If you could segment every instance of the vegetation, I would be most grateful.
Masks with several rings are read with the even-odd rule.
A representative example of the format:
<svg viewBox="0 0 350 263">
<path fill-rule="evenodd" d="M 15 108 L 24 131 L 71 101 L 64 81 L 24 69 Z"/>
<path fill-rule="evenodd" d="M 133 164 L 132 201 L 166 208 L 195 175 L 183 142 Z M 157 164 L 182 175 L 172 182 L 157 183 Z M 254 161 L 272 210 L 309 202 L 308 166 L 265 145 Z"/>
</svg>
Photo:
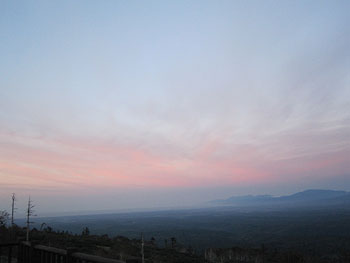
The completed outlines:
<svg viewBox="0 0 350 263">
<path fill-rule="evenodd" d="M 275 210 L 263 209 L 259 210 L 227 207 L 171 211 L 146 212 L 140 213 L 76 216 L 51 218 L 36 218 L 32 228 L 29 232 L 31 241 L 43 245 L 66 249 L 74 248 L 83 253 L 94 254 L 104 257 L 125 260 L 129 262 L 140 262 L 142 245 L 141 232 L 144 239 L 144 256 L 147 263 L 174 262 L 247 263 L 350 263 L 350 210 L 348 206 L 334 208 L 310 209 L 292 208 Z M 9 223 L 9 213 L 0 210 L 0 238 L 3 242 L 12 241 L 19 238 L 25 240 L 27 231 L 27 219 L 19 219 L 15 221 L 18 225 Z"/>
<path fill-rule="evenodd" d="M 48 226 L 41 231 L 35 228 L 30 231 L 31 242 L 38 244 L 64 249 L 73 248 L 79 252 L 101 256 L 103 257 L 139 262 L 141 257 L 141 239 L 129 239 L 125 237 L 119 236 L 111 238 L 107 235 L 90 235 L 87 227 L 83 230 L 81 234 L 73 234 L 66 231 L 55 231 L 50 227 Z M 177 245 L 169 248 L 158 248 L 155 244 L 154 239 L 144 242 L 145 262 L 185 262 L 203 262 L 203 256 L 195 255 L 192 250 Z M 4 226 L 0 228 L 0 240 L 9 242 L 13 241 L 13 233 L 15 233 L 16 239 L 24 240 L 26 235 L 26 229 L 16 226 L 8 227 Z"/>
<path fill-rule="evenodd" d="M 177 243 L 174 237 L 169 239 L 173 245 L 165 248 L 160 248 L 155 245 L 154 238 L 145 242 L 144 250 L 145 254 L 145 262 L 152 263 L 168 262 L 171 263 L 201 263 L 205 262 L 220 263 L 298 263 L 324 263 L 328 262 L 337 263 L 346 263 L 350 262 L 350 254 L 345 252 L 336 256 L 328 257 L 321 257 L 317 255 L 312 256 L 303 254 L 296 251 L 287 251 L 267 248 L 263 245 L 259 248 L 246 248 L 238 247 L 226 248 L 208 249 L 203 253 L 196 254 L 191 248 L 185 248 Z M 124 260 L 128 262 L 141 262 L 141 256 L 140 252 L 141 244 L 141 239 L 130 239 L 122 236 L 110 237 L 107 235 L 92 235 L 86 233 L 86 229 L 80 234 L 73 234 L 66 231 L 54 231 L 51 227 L 47 227 L 40 231 L 34 228 L 31 231 L 32 242 L 48 246 L 66 249 L 74 247 L 77 251 L 109 258 Z M 15 232 L 17 238 L 25 239 L 26 230 L 15 225 L 12 227 L 0 227 L 0 239 L 10 241 L 11 233 Z"/>
<path fill-rule="evenodd" d="M 6 226 L 7 223 L 9 219 L 9 213 L 7 211 L 1 210 L 0 211 L 0 227 Z"/>
</svg>

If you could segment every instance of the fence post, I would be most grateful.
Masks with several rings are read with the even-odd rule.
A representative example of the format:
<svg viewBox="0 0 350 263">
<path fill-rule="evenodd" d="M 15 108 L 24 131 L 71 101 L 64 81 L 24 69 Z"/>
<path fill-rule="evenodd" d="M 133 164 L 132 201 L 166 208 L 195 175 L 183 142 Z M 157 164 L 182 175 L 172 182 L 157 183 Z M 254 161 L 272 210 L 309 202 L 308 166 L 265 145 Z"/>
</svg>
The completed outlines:
<svg viewBox="0 0 350 263">
<path fill-rule="evenodd" d="M 21 249 L 20 250 L 20 263 L 25 263 L 26 247 L 22 241 L 20 244 Z"/>
<path fill-rule="evenodd" d="M 21 242 L 17 242 L 20 244 L 18 244 L 17 255 L 17 261 L 18 263 L 22 263 L 21 257 L 21 253 L 22 247 L 21 246 Z"/>
<path fill-rule="evenodd" d="M 28 246 L 29 251 L 28 260 L 29 263 L 34 263 L 33 258 L 32 260 L 33 254 L 33 249 L 32 242 L 28 242 L 29 244 L 29 248 Z"/>
<path fill-rule="evenodd" d="M 74 263 L 74 259 L 72 255 L 73 253 L 77 251 L 77 249 L 75 248 L 67 248 L 66 263 Z"/>
<path fill-rule="evenodd" d="M 21 246 L 20 253 L 20 263 L 27 263 L 26 257 L 27 253 L 27 246 L 22 242 L 21 241 L 20 248 Z"/>
<path fill-rule="evenodd" d="M 22 245 L 21 254 L 22 263 L 28 263 L 28 248 L 27 246 L 23 241 L 21 247 Z"/>
<path fill-rule="evenodd" d="M 39 252 L 36 248 L 35 246 L 38 245 L 38 241 L 31 241 L 30 244 L 30 261 L 31 259 L 30 263 L 36 263 L 40 262 L 40 256 L 38 252 Z"/>
<path fill-rule="evenodd" d="M 23 263 L 23 245 L 22 243 L 23 239 L 19 238 L 17 238 L 18 247 L 17 250 L 17 262 L 19 263 Z"/>
<path fill-rule="evenodd" d="M 8 251 L 8 263 L 11 263 L 12 259 L 12 246 L 9 246 Z"/>
</svg>

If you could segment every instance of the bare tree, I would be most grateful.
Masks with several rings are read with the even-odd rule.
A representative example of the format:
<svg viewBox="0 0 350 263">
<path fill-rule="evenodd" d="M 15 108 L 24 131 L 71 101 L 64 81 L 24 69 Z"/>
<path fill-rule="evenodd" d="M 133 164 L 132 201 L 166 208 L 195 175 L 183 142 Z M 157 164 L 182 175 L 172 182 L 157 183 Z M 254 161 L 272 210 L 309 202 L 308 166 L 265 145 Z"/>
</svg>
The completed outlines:
<svg viewBox="0 0 350 263">
<path fill-rule="evenodd" d="M 30 217 L 35 216 L 34 213 L 34 212 L 33 208 L 35 207 L 32 202 L 30 198 L 30 195 L 28 200 L 27 215 L 27 222 L 26 220 L 27 226 L 26 241 L 29 241 L 29 234 L 30 228 L 30 224 L 34 223 L 30 221 Z"/>
<path fill-rule="evenodd" d="M 12 206 L 11 221 L 11 225 L 13 228 L 14 224 L 14 214 L 16 209 L 15 204 L 16 200 L 15 193 L 13 193 L 12 196 Z"/>
<path fill-rule="evenodd" d="M 46 226 L 48 225 L 44 222 L 43 222 L 40 227 L 40 231 L 42 231 L 44 226 L 48 227 Z"/>
</svg>

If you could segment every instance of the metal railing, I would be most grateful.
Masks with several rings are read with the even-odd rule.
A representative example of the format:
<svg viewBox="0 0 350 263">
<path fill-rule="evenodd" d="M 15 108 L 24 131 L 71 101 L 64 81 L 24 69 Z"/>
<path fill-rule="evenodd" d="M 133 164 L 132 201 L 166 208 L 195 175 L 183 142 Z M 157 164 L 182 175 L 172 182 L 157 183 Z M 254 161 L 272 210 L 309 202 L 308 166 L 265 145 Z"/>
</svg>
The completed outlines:
<svg viewBox="0 0 350 263">
<path fill-rule="evenodd" d="M 19 242 L 21 243 L 16 243 L 0 244 L 0 260 L 1 258 L 1 248 L 8 248 L 8 253 L 6 257 L 7 263 L 17 262 L 20 263 L 125 263 L 125 261 L 106 258 L 87 254 L 77 252 L 73 249 L 66 250 L 62 249 L 40 245 L 35 245 L 29 242 Z M 13 251 L 12 247 L 16 247 L 17 252 L 15 257 Z"/>
<path fill-rule="evenodd" d="M 14 255 L 16 254 L 19 243 L 9 243 L 1 244 L 0 242 L 0 263 L 4 262 L 11 263 Z"/>
</svg>

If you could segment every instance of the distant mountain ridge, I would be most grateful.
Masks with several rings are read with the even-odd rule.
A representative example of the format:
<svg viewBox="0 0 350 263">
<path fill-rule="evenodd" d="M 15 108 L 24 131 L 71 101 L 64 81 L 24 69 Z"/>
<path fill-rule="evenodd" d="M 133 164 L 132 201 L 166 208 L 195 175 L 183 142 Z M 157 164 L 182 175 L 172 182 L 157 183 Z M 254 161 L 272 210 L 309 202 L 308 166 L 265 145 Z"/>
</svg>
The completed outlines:
<svg viewBox="0 0 350 263">
<path fill-rule="evenodd" d="M 236 206 L 271 205 L 285 205 L 312 206 L 339 205 L 350 204 L 350 192 L 344 191 L 333 190 L 313 189 L 309 189 L 304 191 L 289 195 L 281 196 L 278 197 L 269 195 L 256 195 L 234 196 L 224 199 L 215 200 L 208 202 L 212 205 L 232 205 Z"/>
</svg>

